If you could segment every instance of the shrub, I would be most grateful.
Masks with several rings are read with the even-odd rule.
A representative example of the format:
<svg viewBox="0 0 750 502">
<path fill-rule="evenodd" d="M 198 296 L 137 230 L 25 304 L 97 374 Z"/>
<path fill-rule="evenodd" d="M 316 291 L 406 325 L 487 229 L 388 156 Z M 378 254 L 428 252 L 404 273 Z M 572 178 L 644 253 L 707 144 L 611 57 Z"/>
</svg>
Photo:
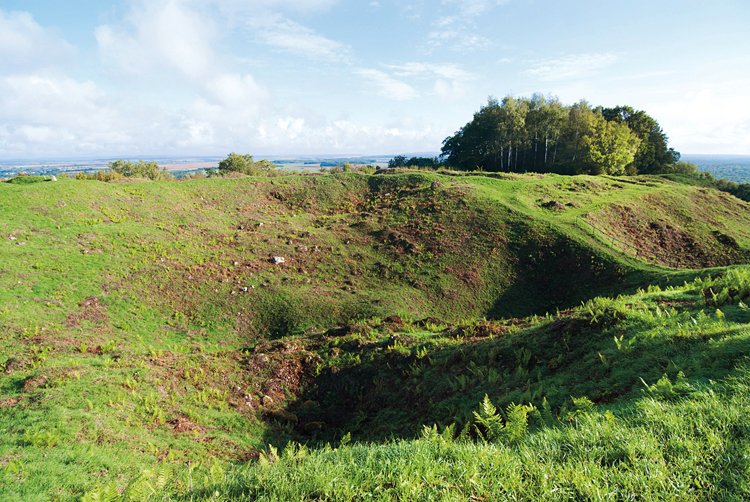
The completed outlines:
<svg viewBox="0 0 750 502">
<path fill-rule="evenodd" d="M 15 177 L 8 180 L 7 183 L 14 184 L 31 184 L 48 181 L 51 179 L 49 177 L 41 176 L 32 176 L 23 174 L 19 174 L 19 175 Z"/>
<path fill-rule="evenodd" d="M 252 155 L 246 154 L 239 154 L 232 152 L 226 158 L 219 162 L 218 169 L 218 174 L 224 175 L 231 172 L 235 172 L 251 176 L 257 176 L 266 175 L 275 170 L 275 166 L 271 161 L 265 160 L 255 161 Z"/>
<path fill-rule="evenodd" d="M 164 169 L 160 169 L 158 165 L 155 161 L 151 161 L 147 162 L 140 160 L 136 162 L 132 162 L 127 160 L 116 160 L 108 164 L 110 171 L 124 177 L 132 178 L 130 177 L 146 178 L 152 180 L 160 180 L 167 179 L 171 177 Z"/>
</svg>

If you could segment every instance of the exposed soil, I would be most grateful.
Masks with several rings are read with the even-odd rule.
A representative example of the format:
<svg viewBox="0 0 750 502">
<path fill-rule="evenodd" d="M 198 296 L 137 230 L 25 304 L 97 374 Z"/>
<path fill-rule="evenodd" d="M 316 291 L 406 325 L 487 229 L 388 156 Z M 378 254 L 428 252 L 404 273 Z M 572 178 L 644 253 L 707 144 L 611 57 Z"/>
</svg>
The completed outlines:
<svg viewBox="0 0 750 502">
<path fill-rule="evenodd" d="M 13 407 L 17 405 L 22 401 L 22 397 L 12 397 L 14 398 L 10 398 L 0 399 L 0 408 L 6 408 Z"/>
<path fill-rule="evenodd" d="M 186 416 L 181 415 L 166 421 L 172 427 L 174 431 L 178 433 L 193 432 L 195 431 L 200 432 L 204 432 L 204 428 L 196 424 L 189 420 Z"/>
<path fill-rule="evenodd" d="M 261 407 L 266 413 L 280 410 L 288 398 L 298 396 L 313 374 L 316 363 L 320 363 L 320 357 L 316 354 L 289 342 L 271 342 L 257 346 L 254 351 L 244 363 L 244 369 L 247 373 L 250 381 L 247 391 L 249 399 L 247 403 L 249 407 Z M 250 400 L 258 397 L 257 401 Z"/>
<path fill-rule="evenodd" d="M 68 326 L 75 327 L 80 326 L 82 321 L 89 321 L 95 323 L 102 323 L 108 320 L 107 307 L 103 305 L 98 297 L 92 296 L 82 301 L 79 305 L 81 308 L 80 312 L 70 314 L 67 319 Z"/>
<path fill-rule="evenodd" d="M 612 205 L 589 219 L 596 229 L 613 239 L 614 245 L 628 253 L 655 264 L 676 268 L 702 268 L 728 265 L 741 262 L 747 259 L 747 253 L 740 248 L 735 239 L 719 231 L 715 231 L 704 238 L 700 238 L 673 222 L 661 219 L 653 220 L 640 211 L 629 206 L 619 205 Z"/>
</svg>

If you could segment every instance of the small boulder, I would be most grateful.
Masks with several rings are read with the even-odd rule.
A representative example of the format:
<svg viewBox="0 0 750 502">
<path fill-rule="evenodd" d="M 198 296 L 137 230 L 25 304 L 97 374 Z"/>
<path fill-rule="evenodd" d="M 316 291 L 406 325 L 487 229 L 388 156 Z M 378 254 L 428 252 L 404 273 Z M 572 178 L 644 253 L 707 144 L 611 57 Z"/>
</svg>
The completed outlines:
<svg viewBox="0 0 750 502">
<path fill-rule="evenodd" d="M 272 262 L 277 265 L 286 263 L 285 262 L 285 257 L 281 256 L 273 256 L 272 258 Z"/>
</svg>

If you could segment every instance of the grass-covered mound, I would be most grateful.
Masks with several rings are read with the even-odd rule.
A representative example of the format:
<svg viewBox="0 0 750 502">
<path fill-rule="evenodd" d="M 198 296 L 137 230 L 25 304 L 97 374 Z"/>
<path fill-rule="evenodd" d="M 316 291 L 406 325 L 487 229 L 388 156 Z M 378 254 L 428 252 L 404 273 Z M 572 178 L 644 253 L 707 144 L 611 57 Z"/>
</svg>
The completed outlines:
<svg viewBox="0 0 750 502">
<path fill-rule="evenodd" d="M 507 334 L 488 335 L 482 340 L 450 340 L 443 330 L 408 331 L 413 343 L 382 344 L 383 358 L 412 364 L 379 365 L 374 358 L 356 362 L 344 356 L 347 342 L 327 366 L 343 371 L 353 366 L 368 366 L 382 388 L 366 389 L 382 399 L 377 410 L 354 400 L 348 404 L 371 423 L 355 432 L 370 438 L 383 431 L 409 431 L 409 438 L 375 443 L 351 443 L 351 433 L 332 443 L 265 448 L 258 461 L 239 466 L 212 464 L 187 469 L 167 463 L 136 478 L 124 494 L 137 499 L 146 494 L 178 499 L 259 500 L 457 500 L 677 499 L 681 500 L 744 499 L 750 496 L 750 423 L 746 418 L 750 399 L 750 308 L 750 270 L 736 269 L 722 276 L 663 290 L 656 288 L 611 300 L 599 299 L 557 317 L 527 320 L 529 326 Z M 469 416 L 457 411 L 458 423 L 404 428 L 403 413 L 417 406 L 426 417 L 438 418 L 442 405 L 463 408 L 484 392 Z M 461 371 L 444 352 L 460 354 L 465 364 Z M 567 346 L 551 361 L 555 339 Z M 115 485 L 107 485 L 92 494 L 117 493 Z M 528 358 L 524 354 L 532 344 L 538 349 Z M 402 390 L 393 385 L 398 378 L 387 374 L 399 374 Z M 288 413 L 276 415 L 281 420 L 288 420 Z M 559 331 L 560 325 L 578 329 Z M 301 347 L 303 339 L 289 342 Z M 341 391 L 350 383 L 343 379 Z"/>
<path fill-rule="evenodd" d="M 672 201 L 649 208 L 649 218 L 675 222 L 675 206 L 694 199 L 701 189 L 658 178 L 605 178 L 545 176 L 453 176 L 407 173 L 389 176 L 339 175 L 120 184 L 66 180 L 28 185 L 0 184 L 0 330 L 0 498 L 71 498 L 96 489 L 123 491 L 143 470 L 170 471 L 168 491 L 177 494 L 206 483 L 200 469 L 182 485 L 180 466 L 213 466 L 212 476 L 226 494 L 225 463 L 254 461 L 270 442 L 281 446 L 288 438 L 318 444 L 350 432 L 354 440 L 417 436 L 423 423 L 466 424 L 485 393 L 504 408 L 510 401 L 535 403 L 546 396 L 552 414 L 566 416 L 570 395 L 585 396 L 601 404 L 621 401 L 641 385 L 636 375 L 653 384 L 667 368 L 644 352 L 627 352 L 627 371 L 618 377 L 611 340 L 624 334 L 572 307 L 595 296 L 632 292 L 649 284 L 676 285 L 712 271 L 669 269 L 627 249 L 607 233 L 616 220 L 603 227 L 589 224 L 616 204 L 642 207 L 643 199 Z M 750 242 L 745 203 L 730 198 L 714 205 L 711 191 L 685 230 L 701 243 L 720 230 L 725 247 L 706 246 L 713 265 L 745 261 Z M 638 331 L 630 306 L 625 306 L 624 330 Z M 681 365 L 688 379 L 697 377 L 688 364 Z M 725 322 L 740 323 L 729 310 Z M 693 318 L 704 307 L 692 304 Z M 705 349 L 706 359 L 720 361 Z M 587 192 L 580 185 L 598 184 Z"/>
</svg>

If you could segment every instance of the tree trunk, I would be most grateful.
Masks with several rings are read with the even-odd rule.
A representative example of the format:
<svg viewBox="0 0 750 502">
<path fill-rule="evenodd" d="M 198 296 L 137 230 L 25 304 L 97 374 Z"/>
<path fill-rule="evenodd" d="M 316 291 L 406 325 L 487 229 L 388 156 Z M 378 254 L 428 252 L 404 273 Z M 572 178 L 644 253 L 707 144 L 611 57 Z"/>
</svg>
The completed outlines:
<svg viewBox="0 0 750 502">
<path fill-rule="evenodd" d="M 511 170 L 511 166 L 512 154 L 513 147 L 512 143 L 510 143 L 508 151 L 508 155 L 507 164 L 509 172 Z"/>
</svg>

